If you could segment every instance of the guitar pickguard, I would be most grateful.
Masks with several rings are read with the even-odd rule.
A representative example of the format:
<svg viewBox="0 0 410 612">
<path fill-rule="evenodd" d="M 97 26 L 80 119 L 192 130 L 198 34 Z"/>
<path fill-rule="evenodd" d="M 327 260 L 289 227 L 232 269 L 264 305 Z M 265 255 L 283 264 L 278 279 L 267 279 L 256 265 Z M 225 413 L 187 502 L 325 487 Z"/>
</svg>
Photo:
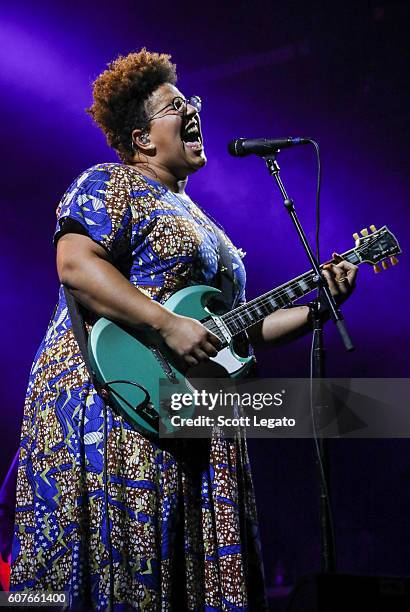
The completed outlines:
<svg viewBox="0 0 410 612">
<path fill-rule="evenodd" d="M 224 368 L 230 376 L 231 376 L 243 368 L 243 363 L 232 353 L 231 348 L 228 346 L 219 351 L 217 356 L 210 359 Z"/>
</svg>

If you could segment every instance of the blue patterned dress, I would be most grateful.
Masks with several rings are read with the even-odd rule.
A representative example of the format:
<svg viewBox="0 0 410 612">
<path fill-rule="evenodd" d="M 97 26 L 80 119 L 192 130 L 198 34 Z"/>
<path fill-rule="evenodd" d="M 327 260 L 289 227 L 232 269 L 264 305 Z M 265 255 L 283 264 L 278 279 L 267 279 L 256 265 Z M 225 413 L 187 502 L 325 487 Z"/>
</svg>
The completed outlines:
<svg viewBox="0 0 410 612">
<path fill-rule="evenodd" d="M 253 489 L 244 439 L 226 440 L 217 437 L 208 445 L 205 458 L 178 459 L 139 434 L 105 404 L 93 386 L 73 334 L 63 291 L 60 287 L 59 300 L 31 370 L 23 419 L 17 489 L 16 519 L 10 590 L 68 590 L 71 608 L 105 610 L 111 600 L 115 610 L 181 611 L 186 610 L 263 610 L 265 605 Z M 218 271 L 217 238 L 207 216 L 189 199 L 175 194 L 156 181 L 148 180 L 132 167 L 111 163 L 97 165 L 81 174 L 65 193 L 57 210 L 56 242 L 65 232 L 85 233 L 108 251 L 113 263 L 140 289 L 160 303 L 187 284 L 215 284 Z M 232 259 L 235 277 L 236 303 L 244 300 L 245 277 L 243 264 L 233 244 L 225 237 Z M 107 416 L 107 499 L 104 495 L 104 410 Z"/>
</svg>

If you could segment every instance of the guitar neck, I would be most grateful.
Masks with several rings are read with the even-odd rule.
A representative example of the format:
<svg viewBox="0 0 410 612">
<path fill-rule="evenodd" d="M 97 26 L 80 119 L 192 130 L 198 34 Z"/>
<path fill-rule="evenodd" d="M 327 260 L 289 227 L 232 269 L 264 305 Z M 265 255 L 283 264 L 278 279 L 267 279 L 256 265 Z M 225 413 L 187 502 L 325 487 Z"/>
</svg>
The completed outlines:
<svg viewBox="0 0 410 612">
<path fill-rule="evenodd" d="M 317 284 L 315 283 L 313 269 L 286 283 L 230 311 L 221 317 L 230 334 L 234 336 L 266 318 L 270 314 L 282 308 L 289 306 L 298 299 L 308 294 L 317 288 Z M 352 249 L 341 255 L 342 258 L 354 264 L 358 265 L 361 261 L 356 252 L 356 249 Z M 330 261 L 325 263 L 333 263 L 334 259 Z"/>
</svg>

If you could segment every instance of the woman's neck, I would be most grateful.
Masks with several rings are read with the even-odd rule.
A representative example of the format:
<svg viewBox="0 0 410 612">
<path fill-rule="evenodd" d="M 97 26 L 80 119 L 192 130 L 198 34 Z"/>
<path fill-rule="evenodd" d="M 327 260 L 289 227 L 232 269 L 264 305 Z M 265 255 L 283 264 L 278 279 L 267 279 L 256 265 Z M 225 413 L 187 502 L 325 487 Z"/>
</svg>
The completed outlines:
<svg viewBox="0 0 410 612">
<path fill-rule="evenodd" d="M 188 176 L 182 179 L 178 178 L 174 175 L 166 168 L 146 164 L 142 162 L 130 162 L 128 165 L 134 168 L 144 176 L 155 180 L 163 184 L 174 193 L 183 194 L 185 193 L 185 188 L 188 180 Z"/>
</svg>

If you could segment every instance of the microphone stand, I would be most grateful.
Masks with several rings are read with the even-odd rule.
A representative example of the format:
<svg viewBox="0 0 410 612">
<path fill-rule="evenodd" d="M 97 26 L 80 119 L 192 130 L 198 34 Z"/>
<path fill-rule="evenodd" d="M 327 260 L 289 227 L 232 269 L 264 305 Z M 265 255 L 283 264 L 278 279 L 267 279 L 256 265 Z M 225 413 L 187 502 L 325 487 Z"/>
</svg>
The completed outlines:
<svg viewBox="0 0 410 612">
<path fill-rule="evenodd" d="M 320 298 L 328 308 L 331 317 L 335 323 L 347 351 L 352 351 L 354 347 L 348 333 L 341 313 L 320 270 L 320 266 L 314 255 L 302 226 L 296 213 L 294 202 L 288 195 L 279 174 L 280 170 L 276 157 L 279 150 L 267 156 L 263 156 L 269 172 L 274 178 L 282 195 L 285 208 L 289 214 L 314 272 L 314 279 L 317 285 Z M 318 455 L 317 462 L 319 479 L 320 501 L 321 555 L 322 571 L 331 572 L 336 571 L 336 557 L 331 518 L 331 507 L 329 491 L 329 468 L 328 447 L 327 440 L 320 436 L 317 442 Z M 309 305 L 313 323 L 313 353 L 312 378 L 320 378 L 324 376 L 323 316 L 320 312 L 320 303 L 318 299 Z M 315 405 L 315 413 L 320 413 L 321 407 Z M 314 414 L 313 419 L 318 422 Z M 316 430 L 314 426 L 315 436 L 316 438 Z"/>
<path fill-rule="evenodd" d="M 314 421 L 313 426 L 314 438 L 317 445 L 317 455 L 316 462 L 319 490 L 319 506 L 321 541 L 321 569 L 325 572 L 336 572 L 336 552 L 332 518 L 329 470 L 329 448 L 328 439 L 318 435 L 316 424 L 320 424 L 323 411 L 321 388 L 320 384 L 316 398 L 316 405 L 312 407 L 313 412 L 312 417 Z M 325 377 L 325 358 L 323 323 L 323 317 L 320 313 L 320 302 L 317 298 L 308 304 L 313 325 L 313 339 L 312 354 L 311 377 L 320 379 Z M 319 296 L 322 291 L 319 289 Z"/>
</svg>

